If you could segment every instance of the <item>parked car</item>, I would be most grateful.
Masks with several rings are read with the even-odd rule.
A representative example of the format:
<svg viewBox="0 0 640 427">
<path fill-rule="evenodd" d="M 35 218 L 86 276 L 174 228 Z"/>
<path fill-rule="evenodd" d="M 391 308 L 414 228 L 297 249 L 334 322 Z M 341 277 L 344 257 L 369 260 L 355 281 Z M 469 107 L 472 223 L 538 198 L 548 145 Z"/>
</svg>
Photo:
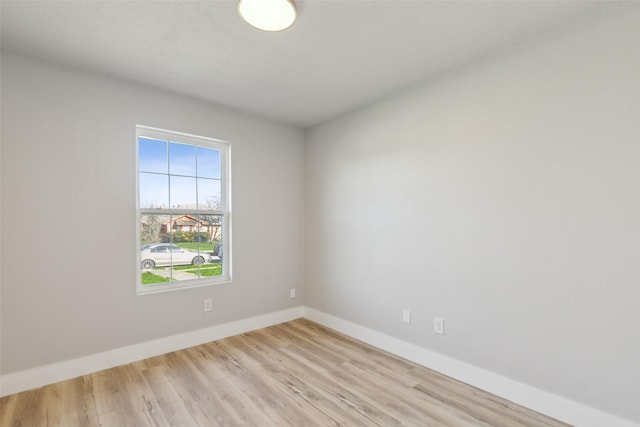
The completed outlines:
<svg viewBox="0 0 640 427">
<path fill-rule="evenodd" d="M 199 265 L 205 262 L 205 258 L 203 254 L 185 249 L 178 246 L 167 243 L 159 243 L 157 244 L 148 244 L 141 247 L 141 265 L 143 269 L 150 269 L 159 266 L 182 265 Z"/>
<path fill-rule="evenodd" d="M 214 262 L 221 262 L 223 257 L 223 248 L 222 243 L 219 242 L 214 244 L 214 250 L 212 254 L 212 260 L 214 260 Z"/>
</svg>

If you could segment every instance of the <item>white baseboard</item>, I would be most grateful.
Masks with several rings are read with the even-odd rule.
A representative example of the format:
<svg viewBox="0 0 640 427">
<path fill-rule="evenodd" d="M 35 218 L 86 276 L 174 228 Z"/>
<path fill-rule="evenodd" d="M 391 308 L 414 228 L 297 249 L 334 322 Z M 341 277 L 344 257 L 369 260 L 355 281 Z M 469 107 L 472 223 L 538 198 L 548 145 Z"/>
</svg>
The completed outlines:
<svg viewBox="0 0 640 427">
<path fill-rule="evenodd" d="M 640 425 L 613 415 L 514 380 L 424 348 L 308 307 L 304 307 L 305 318 L 336 330 L 347 335 L 406 359 L 526 407 L 572 425 L 582 427 L 640 427 Z"/>
<path fill-rule="evenodd" d="M 0 396 L 8 395 L 117 366 L 224 338 L 296 319 L 303 316 L 303 306 L 231 322 L 194 331 L 162 338 L 87 356 L 21 371 L 0 376 Z"/>
</svg>

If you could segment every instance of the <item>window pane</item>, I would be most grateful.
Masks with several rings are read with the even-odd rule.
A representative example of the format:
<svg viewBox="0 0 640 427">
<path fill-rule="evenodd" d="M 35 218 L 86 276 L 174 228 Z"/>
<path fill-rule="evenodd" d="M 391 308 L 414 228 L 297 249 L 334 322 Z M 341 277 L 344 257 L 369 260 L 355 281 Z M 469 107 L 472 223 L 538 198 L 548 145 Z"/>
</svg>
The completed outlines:
<svg viewBox="0 0 640 427">
<path fill-rule="evenodd" d="M 170 176 L 170 204 L 172 209 L 196 209 L 197 205 L 196 196 L 196 178 L 193 178 Z"/>
<path fill-rule="evenodd" d="M 147 285 L 166 282 L 170 281 L 170 272 L 165 272 L 161 265 L 170 263 L 170 255 L 167 249 L 168 242 L 167 225 L 169 219 L 169 215 L 150 214 L 152 215 L 141 215 L 140 234 L 141 232 L 141 249 L 142 284 Z"/>
<path fill-rule="evenodd" d="M 218 276 L 222 275 L 222 258 L 223 254 L 222 245 L 222 216 L 218 215 L 200 215 L 199 218 L 201 225 L 201 232 L 200 251 L 206 259 L 208 261 L 200 266 L 200 277 L 206 277 Z"/>
<path fill-rule="evenodd" d="M 185 175 L 195 177 L 196 175 L 196 146 L 174 143 L 169 143 L 169 166 L 170 174 Z"/>
<path fill-rule="evenodd" d="M 162 208 L 166 209 L 169 205 L 168 176 L 141 172 L 139 176 L 139 190 L 140 208 Z"/>
<path fill-rule="evenodd" d="M 220 150 L 201 147 L 197 147 L 197 176 L 203 178 L 210 178 L 221 179 Z"/>
<path fill-rule="evenodd" d="M 141 245 L 146 245 L 158 243 L 165 243 L 169 242 L 169 237 L 167 231 L 167 225 L 170 217 L 168 215 L 156 214 L 141 215 L 141 225 L 140 229 L 141 233 Z"/>
<path fill-rule="evenodd" d="M 142 172 L 168 173 L 167 141 L 163 141 L 140 137 L 138 140 L 139 144 L 139 170 Z"/>
<path fill-rule="evenodd" d="M 211 236 L 211 241 L 213 248 L 213 252 L 210 261 L 213 266 L 210 272 L 211 276 L 223 275 L 223 260 L 225 253 L 223 238 L 223 216 L 215 215 L 217 216 L 206 216 L 206 217 L 210 224 Z"/>
<path fill-rule="evenodd" d="M 211 209 L 218 210 L 222 209 L 221 202 L 221 180 L 207 179 L 198 178 L 198 209 Z"/>
</svg>

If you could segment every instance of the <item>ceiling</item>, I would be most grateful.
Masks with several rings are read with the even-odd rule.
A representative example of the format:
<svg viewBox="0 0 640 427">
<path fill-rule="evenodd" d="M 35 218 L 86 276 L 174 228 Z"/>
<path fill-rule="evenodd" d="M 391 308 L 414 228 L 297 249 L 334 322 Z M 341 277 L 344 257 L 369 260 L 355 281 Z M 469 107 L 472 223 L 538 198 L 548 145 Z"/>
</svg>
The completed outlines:
<svg viewBox="0 0 640 427">
<path fill-rule="evenodd" d="M 614 7 L 617 3 L 597 1 L 515 1 L 297 0 L 298 20 L 288 31 L 268 33 L 257 30 L 242 21 L 238 14 L 236 1 L 2 1 L 0 5 L 2 49 L 49 60 L 181 93 L 299 127 L 313 126 L 386 96 L 407 86 L 595 14 Z"/>
</svg>

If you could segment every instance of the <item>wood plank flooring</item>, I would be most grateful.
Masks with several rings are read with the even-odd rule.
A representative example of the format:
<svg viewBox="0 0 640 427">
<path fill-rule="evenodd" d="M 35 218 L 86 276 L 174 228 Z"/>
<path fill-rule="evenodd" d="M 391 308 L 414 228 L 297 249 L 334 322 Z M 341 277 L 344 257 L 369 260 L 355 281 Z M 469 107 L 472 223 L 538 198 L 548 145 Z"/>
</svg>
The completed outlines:
<svg viewBox="0 0 640 427">
<path fill-rule="evenodd" d="M 397 357 L 304 319 L 293 321 L 72 379 L 0 399 L 0 423 L 1 427 L 20 426 L 103 426 L 107 427 L 186 426 L 295 426 L 507 426 L 511 427 L 534 426 L 554 427 L 567 425 Z"/>
</svg>

